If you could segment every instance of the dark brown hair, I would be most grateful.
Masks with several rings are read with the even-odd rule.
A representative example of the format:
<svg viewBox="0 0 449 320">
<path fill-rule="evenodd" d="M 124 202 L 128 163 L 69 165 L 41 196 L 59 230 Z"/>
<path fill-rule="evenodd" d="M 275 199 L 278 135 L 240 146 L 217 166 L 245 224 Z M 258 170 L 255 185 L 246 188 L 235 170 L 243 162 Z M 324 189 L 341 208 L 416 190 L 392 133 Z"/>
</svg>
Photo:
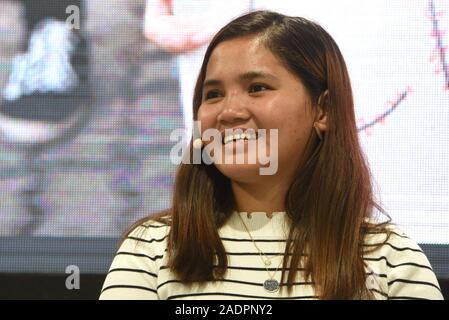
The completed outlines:
<svg viewBox="0 0 449 320">
<path fill-rule="evenodd" d="M 322 299 L 347 299 L 372 297 L 365 284 L 366 278 L 363 255 L 366 250 L 364 242 L 366 233 L 388 232 L 385 223 L 369 222 L 375 209 L 385 213 L 374 199 L 369 168 L 360 146 L 355 120 L 352 90 L 346 65 L 338 46 L 329 34 L 318 24 L 300 17 L 292 17 L 268 11 L 257 11 L 239 17 L 222 28 L 212 40 L 206 52 L 195 88 L 193 106 L 195 120 L 202 101 L 202 88 L 209 59 L 214 48 L 221 42 L 242 37 L 258 37 L 267 48 L 294 74 L 303 82 L 314 106 L 322 96 L 321 106 L 327 114 L 328 129 L 323 140 L 313 139 L 293 181 L 285 197 L 286 214 L 292 222 L 285 250 L 281 286 L 287 286 L 290 295 L 299 266 L 304 268 L 304 277 L 313 281 L 318 296 Z M 172 208 L 149 218 L 160 221 L 162 216 L 170 216 L 170 232 L 168 240 L 169 266 L 181 281 L 188 283 L 193 282 L 214 281 L 224 276 L 228 264 L 226 252 L 217 230 L 224 224 L 236 208 L 229 180 L 212 165 L 200 164 L 180 164 L 176 174 Z M 191 142 L 188 149 L 192 156 Z M 287 283 L 283 282 L 287 272 Z M 322 95 L 327 89 L 328 95 Z M 289 262 L 288 253 L 292 256 Z"/>
</svg>

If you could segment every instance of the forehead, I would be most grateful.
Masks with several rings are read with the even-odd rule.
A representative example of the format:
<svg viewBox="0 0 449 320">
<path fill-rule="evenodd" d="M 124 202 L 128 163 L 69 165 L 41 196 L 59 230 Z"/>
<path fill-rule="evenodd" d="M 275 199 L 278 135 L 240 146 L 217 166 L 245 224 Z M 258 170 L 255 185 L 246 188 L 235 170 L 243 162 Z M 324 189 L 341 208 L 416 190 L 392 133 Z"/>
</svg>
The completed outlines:
<svg viewBox="0 0 449 320">
<path fill-rule="evenodd" d="M 223 74 L 239 73 L 243 73 L 251 71 L 255 69 L 268 71 L 280 75 L 288 72 L 279 59 L 256 37 L 243 37 L 221 42 L 212 52 L 206 70 L 206 77 L 217 77 Z"/>
</svg>

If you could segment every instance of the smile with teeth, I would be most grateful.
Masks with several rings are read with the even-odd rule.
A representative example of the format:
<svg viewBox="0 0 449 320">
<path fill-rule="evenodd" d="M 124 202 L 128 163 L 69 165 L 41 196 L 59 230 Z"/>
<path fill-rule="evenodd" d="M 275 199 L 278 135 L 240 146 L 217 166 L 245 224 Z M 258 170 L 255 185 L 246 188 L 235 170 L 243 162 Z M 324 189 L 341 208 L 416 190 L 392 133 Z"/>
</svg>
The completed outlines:
<svg viewBox="0 0 449 320">
<path fill-rule="evenodd" d="M 256 133 L 243 133 L 239 134 L 233 134 L 225 136 L 223 140 L 224 144 L 228 144 L 229 142 L 241 140 L 256 140 L 257 138 L 257 137 Z"/>
</svg>

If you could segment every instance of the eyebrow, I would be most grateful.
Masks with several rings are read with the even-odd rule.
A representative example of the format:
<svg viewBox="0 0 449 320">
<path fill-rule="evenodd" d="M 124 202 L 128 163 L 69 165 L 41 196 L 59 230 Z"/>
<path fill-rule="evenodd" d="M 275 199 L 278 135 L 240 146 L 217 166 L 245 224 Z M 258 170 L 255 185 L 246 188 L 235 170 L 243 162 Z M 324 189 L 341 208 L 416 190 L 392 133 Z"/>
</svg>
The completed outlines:
<svg viewBox="0 0 449 320">
<path fill-rule="evenodd" d="M 278 80 L 278 78 L 271 74 L 263 71 L 252 71 L 241 74 L 239 77 L 240 82 L 241 81 L 245 81 L 252 80 L 256 78 L 263 78 L 273 80 Z M 219 85 L 223 82 L 221 80 L 213 79 L 209 79 L 204 81 L 203 85 L 203 89 L 209 86 L 212 86 Z"/>
</svg>

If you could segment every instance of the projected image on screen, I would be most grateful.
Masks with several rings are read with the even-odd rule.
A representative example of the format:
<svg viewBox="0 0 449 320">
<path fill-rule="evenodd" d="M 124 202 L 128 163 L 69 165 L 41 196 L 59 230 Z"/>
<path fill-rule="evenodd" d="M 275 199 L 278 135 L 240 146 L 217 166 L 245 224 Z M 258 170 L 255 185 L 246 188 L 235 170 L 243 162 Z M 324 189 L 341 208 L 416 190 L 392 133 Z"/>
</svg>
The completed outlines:
<svg viewBox="0 0 449 320">
<path fill-rule="evenodd" d="M 334 37 L 345 57 L 352 81 L 359 135 L 371 167 L 378 199 L 394 221 L 419 243 L 449 244 L 449 88 L 448 45 L 449 8 L 446 1 L 280 1 L 212 0 L 170 1 L 68 1 L 43 1 L 10 0 L 0 2 L 0 93 L 0 235 L 106 237 L 119 237 L 133 221 L 169 206 L 176 165 L 170 162 L 170 150 L 175 144 L 169 137 L 174 129 L 185 128 L 187 137 L 191 131 L 193 89 L 205 49 L 213 34 L 228 21 L 245 12 L 262 8 L 275 10 L 285 14 L 302 16 L 317 21 Z M 78 5 L 82 11 L 81 30 L 69 30 L 64 23 L 67 5 Z"/>
<path fill-rule="evenodd" d="M 173 129 L 182 127 L 182 113 L 179 109 L 178 87 L 174 65 L 166 53 L 156 48 L 143 36 L 141 16 L 131 2 L 53 0 L 23 1 L 0 1 L 1 30 L 0 35 L 0 198 L 1 207 L 0 236 L 91 236 L 118 237 L 132 221 L 168 206 L 175 166 L 169 162 L 170 133 Z M 81 26 L 80 30 L 68 28 L 65 21 L 69 15 L 65 9 L 70 6 L 78 7 L 81 13 Z"/>
</svg>

